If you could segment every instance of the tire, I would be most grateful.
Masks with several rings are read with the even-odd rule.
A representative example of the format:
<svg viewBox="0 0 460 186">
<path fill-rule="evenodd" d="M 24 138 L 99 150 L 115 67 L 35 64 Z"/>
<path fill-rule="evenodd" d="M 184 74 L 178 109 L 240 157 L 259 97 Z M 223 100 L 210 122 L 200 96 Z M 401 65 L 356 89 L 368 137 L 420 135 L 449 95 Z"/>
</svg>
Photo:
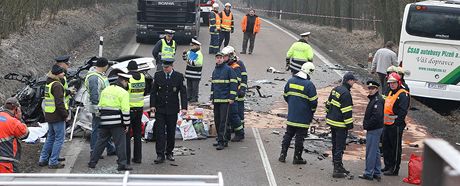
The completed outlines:
<svg viewBox="0 0 460 186">
<path fill-rule="evenodd" d="M 144 43 L 144 39 L 136 36 L 136 42 L 139 43 Z"/>
<path fill-rule="evenodd" d="M 127 56 L 123 56 L 113 59 L 112 61 L 122 62 L 125 61 L 133 59 L 141 58 L 141 56 L 133 55 L 125 55 Z"/>
</svg>

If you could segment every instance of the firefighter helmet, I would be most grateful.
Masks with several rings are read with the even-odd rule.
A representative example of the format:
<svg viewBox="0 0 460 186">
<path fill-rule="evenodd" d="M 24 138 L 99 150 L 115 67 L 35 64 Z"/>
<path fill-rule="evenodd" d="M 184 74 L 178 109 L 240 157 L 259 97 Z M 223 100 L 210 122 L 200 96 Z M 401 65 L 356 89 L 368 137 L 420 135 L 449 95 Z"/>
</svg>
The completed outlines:
<svg viewBox="0 0 460 186">
<path fill-rule="evenodd" d="M 398 67 L 391 65 L 393 66 L 388 67 L 387 69 L 387 73 L 398 72 Z"/>
<path fill-rule="evenodd" d="M 217 3 L 215 3 L 212 5 L 213 9 L 219 8 L 219 4 Z"/>
<path fill-rule="evenodd" d="M 392 73 L 388 75 L 387 83 L 396 82 L 400 83 L 401 78 L 399 74 L 395 72 Z"/>
<path fill-rule="evenodd" d="M 222 49 L 222 53 L 227 54 L 231 54 L 235 53 L 235 49 L 231 46 L 227 46 Z"/>
<path fill-rule="evenodd" d="M 303 64 L 301 68 L 301 71 L 309 75 L 313 74 L 313 73 L 315 69 L 315 67 L 313 63 L 311 62 L 307 62 Z"/>
<path fill-rule="evenodd" d="M 231 4 L 227 2 L 225 5 L 225 7 L 229 6 L 229 7 L 233 6 Z"/>
</svg>

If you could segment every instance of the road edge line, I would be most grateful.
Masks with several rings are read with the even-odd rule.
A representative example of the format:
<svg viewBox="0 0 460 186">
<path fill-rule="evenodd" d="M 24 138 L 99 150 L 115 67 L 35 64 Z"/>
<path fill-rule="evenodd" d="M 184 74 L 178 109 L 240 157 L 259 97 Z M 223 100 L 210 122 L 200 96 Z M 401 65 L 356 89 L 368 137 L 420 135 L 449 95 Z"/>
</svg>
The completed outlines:
<svg viewBox="0 0 460 186">
<path fill-rule="evenodd" d="M 252 129 L 256 142 L 263 164 L 267 177 L 268 181 L 270 186 L 277 186 L 277 184 L 269 161 L 262 141 L 261 138 L 260 134 L 257 128 L 252 127 Z"/>
<path fill-rule="evenodd" d="M 119 56 L 122 57 L 120 56 L 130 55 L 134 55 L 138 49 L 140 45 L 140 44 L 136 42 L 136 35 L 134 35 L 130 40 L 126 46 L 122 49 L 122 51 Z"/>
</svg>

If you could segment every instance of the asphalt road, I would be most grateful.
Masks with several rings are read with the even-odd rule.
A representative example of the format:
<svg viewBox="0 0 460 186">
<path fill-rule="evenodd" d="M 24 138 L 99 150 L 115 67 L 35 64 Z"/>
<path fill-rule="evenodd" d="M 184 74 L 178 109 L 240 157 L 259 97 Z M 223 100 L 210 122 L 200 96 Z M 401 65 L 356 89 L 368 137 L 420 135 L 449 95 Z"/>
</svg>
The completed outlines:
<svg viewBox="0 0 460 186">
<path fill-rule="evenodd" d="M 194 150 L 194 155 L 176 156 L 176 161 L 158 165 L 152 164 L 155 157 L 154 143 L 143 143 L 143 164 L 134 164 L 132 173 L 155 174 L 210 174 L 214 175 L 221 171 L 226 185 L 334 185 L 403 185 L 402 178 L 407 175 L 407 169 L 403 162 L 399 177 L 384 177 L 381 183 L 358 180 L 357 175 L 361 174 L 364 168 L 364 160 L 356 161 L 344 161 L 345 166 L 355 174 L 355 180 L 332 179 L 332 165 L 330 156 L 323 160 L 318 160 L 316 155 L 306 154 L 302 156 L 308 160 L 308 165 L 291 165 L 293 149 L 289 150 L 288 163 L 281 163 L 277 161 L 280 149 L 280 143 L 282 135 L 272 135 L 272 129 L 258 129 L 246 128 L 246 141 L 239 143 L 230 143 L 228 148 L 222 151 L 216 151 L 212 145 L 214 139 L 191 141 L 177 141 L 176 145 L 182 146 Z M 261 111 L 268 111 L 273 108 L 274 103 L 281 100 L 282 90 L 285 82 L 273 80 L 276 78 L 289 78 L 290 74 L 275 74 L 267 73 L 266 69 L 271 66 L 284 72 L 285 58 L 287 50 L 294 41 L 293 34 L 270 24 L 263 20 L 261 33 L 257 35 L 255 48 L 253 55 L 239 55 L 247 67 L 249 75 L 249 86 L 259 84 L 263 86 L 262 93 L 273 96 L 269 98 L 252 97 L 249 104 L 252 110 Z M 99 162 L 96 169 L 86 168 L 89 160 L 89 143 L 83 140 L 76 140 L 67 144 L 63 154 L 68 158 L 67 169 L 58 172 L 85 173 L 116 173 L 116 157 L 107 157 Z M 320 51 L 316 51 L 314 61 L 317 69 L 312 79 L 317 88 L 325 87 L 339 81 L 341 72 L 336 72 L 328 68 L 335 63 Z M 207 27 L 201 27 L 200 35 L 198 40 L 203 44 L 202 49 L 204 56 L 203 78 L 200 85 L 200 102 L 206 102 L 209 96 L 210 89 L 208 85 L 214 65 L 214 56 L 208 54 L 209 38 Z M 123 53 L 145 56 L 150 56 L 153 45 L 145 44 L 136 44 L 133 39 L 127 46 Z M 240 27 L 241 13 L 235 12 L 235 32 L 231 36 L 230 45 L 235 47 L 238 51 L 241 50 L 242 34 Z M 176 54 L 175 71 L 184 72 L 185 64 L 179 55 L 190 46 L 179 46 Z M 273 83 L 265 85 L 257 80 L 266 80 Z M 44 168 L 43 172 L 51 172 Z M 278 129 L 279 132 L 285 129 Z"/>
</svg>

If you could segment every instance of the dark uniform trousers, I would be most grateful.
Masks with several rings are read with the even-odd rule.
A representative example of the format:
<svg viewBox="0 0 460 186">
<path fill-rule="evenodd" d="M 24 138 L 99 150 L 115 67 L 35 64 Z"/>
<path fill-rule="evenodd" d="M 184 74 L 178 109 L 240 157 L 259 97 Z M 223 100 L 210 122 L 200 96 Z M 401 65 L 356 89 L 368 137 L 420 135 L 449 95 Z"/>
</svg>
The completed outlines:
<svg viewBox="0 0 460 186">
<path fill-rule="evenodd" d="M 342 160 L 345 148 L 346 148 L 346 139 L 348 135 L 348 129 L 346 128 L 331 127 L 332 139 L 332 147 L 333 163 L 342 163 Z"/>
<path fill-rule="evenodd" d="M 398 173 L 399 171 L 401 160 L 402 146 L 402 138 L 403 132 L 405 127 L 401 126 L 389 125 L 385 125 L 383 131 L 383 150 L 384 162 L 385 168 L 395 173 Z"/>
<path fill-rule="evenodd" d="M 129 131 L 130 131 L 132 130 L 133 134 L 134 141 L 133 146 L 133 161 L 140 162 L 142 159 L 142 140 L 141 142 L 142 134 L 142 129 L 141 124 L 142 126 L 141 120 L 143 112 L 143 108 L 131 108 L 130 111 L 130 122 Z M 130 164 L 131 158 L 131 139 L 130 132 L 126 133 L 126 145 L 127 159 L 127 163 Z"/>
<path fill-rule="evenodd" d="M 156 145 L 156 152 L 159 157 L 164 157 L 166 153 L 166 155 L 173 155 L 173 151 L 175 144 L 175 135 L 177 119 L 177 113 L 175 114 L 170 114 L 158 113 L 158 111 L 155 115 L 156 120 L 155 123 L 156 134 L 157 138 Z"/>
<path fill-rule="evenodd" d="M 194 101 L 194 102 L 198 101 L 199 86 L 200 80 L 201 79 L 194 79 L 188 78 L 187 81 L 187 90 L 188 100 L 190 101 Z"/>
<path fill-rule="evenodd" d="M 244 135 L 244 109 L 245 109 L 244 106 L 244 101 L 237 101 L 238 107 L 238 114 L 240 118 L 241 122 L 241 125 L 243 125 L 243 129 L 242 129 L 243 131 L 242 131 Z"/>
<path fill-rule="evenodd" d="M 252 53 L 254 48 L 255 39 L 256 35 L 251 32 L 244 32 L 243 42 L 242 46 L 243 52 L 246 52 L 248 40 L 249 40 L 249 52 Z"/>
<path fill-rule="evenodd" d="M 230 140 L 231 136 L 231 133 L 234 132 L 239 135 L 243 135 L 243 130 L 241 125 L 242 125 L 239 111 L 239 107 L 238 102 L 235 101 L 233 104 L 230 104 L 229 116 L 228 121 L 229 119 L 229 126 L 232 126 L 227 128 L 226 137 L 227 140 Z"/>
<path fill-rule="evenodd" d="M 222 45 L 223 42 L 224 46 L 222 47 L 224 47 L 228 46 L 230 39 L 230 31 L 220 31 L 219 38 L 219 49 Z"/>
<path fill-rule="evenodd" d="M 305 137 L 307 136 L 308 128 L 295 127 L 293 126 L 287 125 L 285 135 L 283 136 L 282 145 L 282 149 L 288 149 L 290 145 L 292 139 L 295 135 L 295 149 L 303 150 L 304 146 L 303 147 Z"/>
<path fill-rule="evenodd" d="M 125 127 L 121 126 L 109 126 L 105 127 L 100 127 L 98 130 L 98 140 L 95 147 L 94 151 L 91 155 L 90 163 L 97 163 L 107 145 L 108 141 L 112 138 L 116 148 L 116 151 L 118 159 L 117 162 L 119 167 L 123 167 L 127 165 L 126 141 Z"/>
<path fill-rule="evenodd" d="M 211 54 L 215 54 L 220 51 L 219 44 L 220 40 L 219 42 L 219 32 L 212 32 L 211 35 L 210 40 L 209 53 Z"/>
<path fill-rule="evenodd" d="M 216 130 L 218 135 L 216 140 L 220 143 L 227 142 L 228 140 L 227 131 L 230 127 L 228 125 L 228 121 L 230 108 L 230 104 L 228 103 L 214 103 L 214 118 Z"/>
</svg>

